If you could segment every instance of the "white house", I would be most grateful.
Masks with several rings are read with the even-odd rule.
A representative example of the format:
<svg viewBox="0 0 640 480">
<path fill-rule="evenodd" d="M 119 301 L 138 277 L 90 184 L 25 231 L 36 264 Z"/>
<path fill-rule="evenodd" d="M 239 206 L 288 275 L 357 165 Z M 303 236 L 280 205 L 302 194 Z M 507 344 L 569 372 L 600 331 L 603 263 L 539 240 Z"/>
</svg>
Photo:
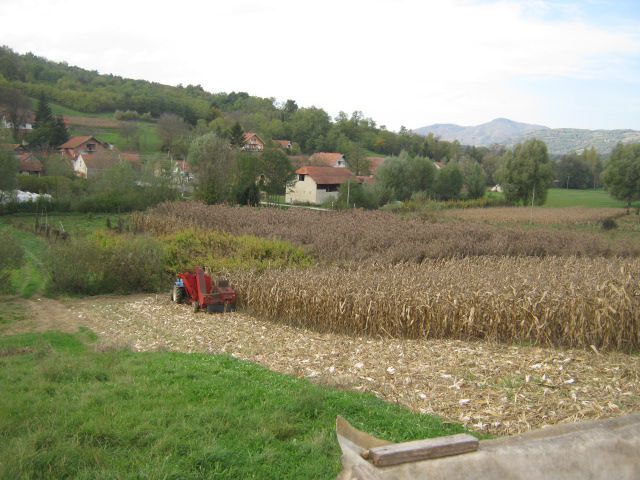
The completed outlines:
<svg viewBox="0 0 640 480">
<path fill-rule="evenodd" d="M 296 170 L 297 180 L 292 186 L 288 187 L 285 196 L 286 203 L 299 203 L 322 204 L 328 200 L 337 200 L 339 187 L 348 180 L 358 181 L 351 171 L 342 167 L 305 166 Z"/>
</svg>

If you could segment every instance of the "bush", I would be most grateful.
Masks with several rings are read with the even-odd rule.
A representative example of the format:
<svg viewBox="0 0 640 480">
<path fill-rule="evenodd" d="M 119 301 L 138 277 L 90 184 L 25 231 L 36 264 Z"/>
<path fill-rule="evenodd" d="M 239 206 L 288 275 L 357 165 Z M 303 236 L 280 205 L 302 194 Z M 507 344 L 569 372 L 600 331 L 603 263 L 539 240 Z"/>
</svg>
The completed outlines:
<svg viewBox="0 0 640 480">
<path fill-rule="evenodd" d="M 312 261 L 302 248 L 297 247 L 286 241 L 261 238 L 249 235 L 234 236 L 230 234 L 213 231 L 204 231 L 189 229 L 164 237 L 163 242 L 166 247 L 168 268 L 173 272 L 191 268 L 196 265 L 204 265 L 216 272 L 224 272 L 240 270 L 262 270 L 268 268 L 273 268 L 311 265 Z"/>
<path fill-rule="evenodd" d="M 51 276 L 51 290 L 58 293 L 80 294 L 125 293 L 158 291 L 168 285 L 168 275 L 164 272 L 165 256 L 163 246 L 156 240 L 143 236 L 118 236 L 107 234 L 97 234 L 91 237 L 53 244 L 48 255 L 47 263 Z"/>
<path fill-rule="evenodd" d="M 607 230 L 605 231 L 616 229 L 618 226 L 616 221 L 612 218 L 607 218 L 602 221 L 601 225 L 603 230 Z"/>
</svg>

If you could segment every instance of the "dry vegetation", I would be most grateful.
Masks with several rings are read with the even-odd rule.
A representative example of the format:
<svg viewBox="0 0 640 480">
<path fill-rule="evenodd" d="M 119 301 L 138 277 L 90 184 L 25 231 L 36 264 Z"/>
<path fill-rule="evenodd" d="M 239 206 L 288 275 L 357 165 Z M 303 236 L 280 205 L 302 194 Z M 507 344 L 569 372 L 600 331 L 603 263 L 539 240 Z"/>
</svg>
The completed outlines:
<svg viewBox="0 0 640 480">
<path fill-rule="evenodd" d="M 170 351 L 223 353 L 259 363 L 273 370 L 341 388 L 371 392 L 391 402 L 397 402 L 424 413 L 435 414 L 477 430 L 501 435 L 515 433 L 552 424 L 620 415 L 640 409 L 640 356 L 621 353 L 539 348 L 528 346 L 452 340 L 408 340 L 319 333 L 257 319 L 241 313 L 214 316 L 194 313 L 187 306 L 171 304 L 167 296 L 97 297 L 65 301 L 66 307 L 53 300 L 30 301 L 30 316 L 44 323 L 41 330 L 53 328 L 74 332 L 82 324 L 99 335 L 101 349 L 120 348 L 126 344 L 136 351 Z"/>
<path fill-rule="evenodd" d="M 543 259 L 483 257 L 430 261 L 421 264 L 387 265 L 325 266 L 299 271 L 291 270 L 238 274 L 234 279 L 242 301 L 252 311 L 262 316 L 321 331 L 341 332 L 356 335 L 417 338 L 483 339 L 501 342 L 527 343 L 544 346 L 591 347 L 629 351 L 640 349 L 640 260 L 547 257 Z"/>
<path fill-rule="evenodd" d="M 315 259 L 329 261 L 372 261 L 383 263 L 419 262 L 428 259 L 475 256 L 635 256 L 640 255 L 640 242 L 631 238 L 617 238 L 597 234 L 544 229 L 526 230 L 518 228 L 506 228 L 477 223 L 430 223 L 417 217 L 401 217 L 392 213 L 356 211 L 340 212 L 319 212 L 300 209 L 283 210 L 204 205 L 196 203 L 166 203 L 143 213 L 133 214 L 132 221 L 135 230 L 161 234 L 170 233 L 187 228 L 213 229 L 234 234 L 249 234 L 261 237 L 283 239 L 304 247 Z"/>
<path fill-rule="evenodd" d="M 561 224 L 567 225 L 590 224 L 595 225 L 608 218 L 617 218 L 625 215 L 625 210 L 618 208 L 586 208 L 582 207 L 558 208 L 553 209 L 541 207 L 530 208 L 526 207 L 498 207 L 492 208 L 455 209 L 445 210 L 441 214 L 446 218 L 451 218 L 466 221 L 493 223 L 497 224 L 504 223 L 511 223 L 544 225 Z"/>
</svg>

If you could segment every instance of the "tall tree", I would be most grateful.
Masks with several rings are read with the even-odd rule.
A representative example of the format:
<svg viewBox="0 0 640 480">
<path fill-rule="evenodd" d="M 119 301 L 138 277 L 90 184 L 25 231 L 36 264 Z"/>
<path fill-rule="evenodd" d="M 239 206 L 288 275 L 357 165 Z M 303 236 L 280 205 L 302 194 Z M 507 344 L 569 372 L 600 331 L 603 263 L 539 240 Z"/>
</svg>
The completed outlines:
<svg viewBox="0 0 640 480">
<path fill-rule="evenodd" d="M 464 177 L 459 167 L 456 164 L 450 163 L 438 171 L 435 188 L 438 199 L 443 200 L 450 200 L 459 198 L 464 181 Z"/>
<path fill-rule="evenodd" d="M 561 187 L 574 189 L 585 189 L 590 187 L 592 183 L 592 178 L 591 167 L 587 162 L 584 157 L 575 153 L 570 153 L 562 156 L 556 165 L 556 178 Z"/>
<path fill-rule="evenodd" d="M 4 86 L 0 85 L 0 106 L 5 110 L 6 119 L 11 125 L 12 132 L 14 141 L 20 142 L 20 127 L 25 124 L 31 110 L 31 100 L 18 90 L 9 86 Z"/>
<path fill-rule="evenodd" d="M 35 116 L 35 123 L 36 127 L 42 124 L 48 123 L 53 120 L 53 116 L 52 111 L 49 105 L 48 100 L 44 93 L 41 93 L 38 99 L 38 103 Z"/>
<path fill-rule="evenodd" d="M 609 192 L 613 197 L 627 202 L 627 207 L 630 207 L 632 201 L 640 199 L 640 144 L 632 144 L 624 145 L 619 143 L 613 150 L 603 176 L 603 178 Z"/>
<path fill-rule="evenodd" d="M 268 194 L 277 195 L 285 193 L 287 184 L 295 178 L 295 171 L 288 156 L 279 148 L 267 149 L 262 153 L 261 168 L 259 174 L 264 175 L 265 179 L 264 189 Z"/>
<path fill-rule="evenodd" d="M 233 126 L 229 129 L 228 134 L 229 141 L 231 145 L 236 148 L 242 148 L 245 144 L 245 133 L 241 126 L 239 122 L 235 122 Z"/>
<path fill-rule="evenodd" d="M 189 164 L 193 166 L 197 174 L 196 197 L 208 204 L 218 203 L 233 200 L 233 183 L 234 169 L 236 164 L 235 153 L 226 140 L 213 133 L 209 133 L 194 139 L 189 149 L 188 160 Z"/>
<path fill-rule="evenodd" d="M 17 187 L 17 178 L 19 166 L 19 163 L 13 151 L 3 146 L 3 142 L 7 140 L 1 137 L 5 136 L 0 133 L 0 200 L 2 200 L 9 195 Z"/>
<path fill-rule="evenodd" d="M 601 184 L 600 176 L 601 176 L 603 169 L 602 161 L 595 147 L 591 147 L 590 149 L 584 149 L 582 156 L 587 165 L 589 165 L 591 175 L 592 179 L 592 186 L 594 189 L 599 187 Z"/>
<path fill-rule="evenodd" d="M 472 162 L 471 165 L 465 168 L 464 177 L 464 186 L 465 186 L 468 198 L 473 199 L 481 198 L 484 196 L 486 188 L 486 174 L 480 165 L 476 162 Z"/>
<path fill-rule="evenodd" d="M 542 140 L 533 139 L 516 145 L 514 149 L 506 152 L 498 176 L 504 191 L 505 198 L 508 202 L 516 204 L 518 203 L 543 205 L 546 200 L 547 192 L 553 180 L 554 176 L 553 167 L 550 161 L 546 145 Z"/>
<path fill-rule="evenodd" d="M 178 145 L 179 141 L 189 133 L 189 126 L 182 118 L 177 115 L 169 113 L 163 113 L 159 118 L 157 124 L 157 131 L 159 136 L 162 141 L 162 150 L 175 153 L 175 147 Z"/>
</svg>

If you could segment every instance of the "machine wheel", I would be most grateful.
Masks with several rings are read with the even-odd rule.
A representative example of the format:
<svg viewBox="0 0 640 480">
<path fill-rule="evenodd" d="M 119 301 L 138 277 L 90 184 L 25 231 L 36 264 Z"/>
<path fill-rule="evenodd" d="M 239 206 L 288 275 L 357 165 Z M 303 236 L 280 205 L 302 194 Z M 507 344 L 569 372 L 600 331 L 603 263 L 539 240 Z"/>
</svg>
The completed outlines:
<svg viewBox="0 0 640 480">
<path fill-rule="evenodd" d="M 183 303 L 185 295 L 184 288 L 178 287 L 179 286 L 174 286 L 172 292 L 172 301 L 175 303 L 179 304 Z"/>
<path fill-rule="evenodd" d="M 200 310 L 200 306 L 197 300 L 195 300 L 192 304 L 194 314 L 195 313 L 196 313 Z"/>
</svg>

